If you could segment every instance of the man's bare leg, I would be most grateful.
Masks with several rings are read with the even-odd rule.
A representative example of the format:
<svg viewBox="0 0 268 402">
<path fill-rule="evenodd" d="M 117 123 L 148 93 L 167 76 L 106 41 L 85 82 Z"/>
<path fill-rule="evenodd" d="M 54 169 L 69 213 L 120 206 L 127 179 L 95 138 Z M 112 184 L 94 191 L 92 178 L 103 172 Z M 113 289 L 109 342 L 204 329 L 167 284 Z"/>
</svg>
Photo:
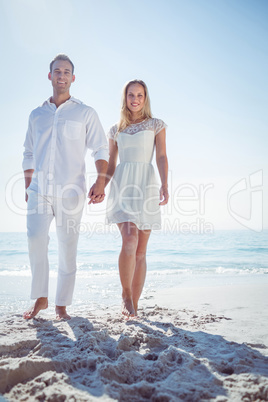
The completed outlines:
<svg viewBox="0 0 268 402">
<path fill-rule="evenodd" d="M 30 309 L 23 313 L 23 318 L 26 319 L 31 319 L 36 316 L 39 312 L 41 310 L 47 309 L 48 305 L 48 298 L 46 297 L 41 297 L 37 299 L 35 303 Z"/>
<path fill-rule="evenodd" d="M 63 319 L 67 319 L 67 320 L 71 319 L 71 316 L 68 315 L 66 310 L 66 306 L 56 306 L 55 310 L 56 312 L 56 319 L 58 320 Z"/>
</svg>

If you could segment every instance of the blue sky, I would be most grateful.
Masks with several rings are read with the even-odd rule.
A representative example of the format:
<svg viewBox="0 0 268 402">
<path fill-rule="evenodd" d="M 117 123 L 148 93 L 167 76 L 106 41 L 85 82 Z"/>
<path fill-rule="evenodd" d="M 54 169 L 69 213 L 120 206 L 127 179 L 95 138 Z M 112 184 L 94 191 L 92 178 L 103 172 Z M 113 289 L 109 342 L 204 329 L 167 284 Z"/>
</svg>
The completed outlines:
<svg viewBox="0 0 268 402">
<path fill-rule="evenodd" d="M 23 181 L 20 180 L 23 145 L 29 113 L 51 95 L 51 85 L 47 78 L 49 63 L 57 53 L 66 53 L 74 61 L 76 78 L 71 90 L 71 94 L 95 108 L 106 131 L 118 120 L 121 90 L 125 82 L 133 78 L 143 79 L 148 84 L 154 116 L 161 118 L 168 124 L 167 142 L 170 172 L 171 203 L 163 211 L 164 221 L 170 226 L 183 223 L 189 230 L 202 222 L 216 229 L 242 229 L 246 227 L 253 230 L 268 228 L 267 162 L 268 124 L 268 2 L 264 0 L 138 0 L 134 2 L 119 0 L 0 0 L 1 66 L 2 87 L 1 108 L 1 202 L 1 231 L 25 231 L 25 211 Z M 84 222 L 104 222 L 104 205 L 85 210 Z M 253 198 L 250 186 L 250 177 L 258 182 L 253 192 L 264 198 Z M 87 159 L 88 173 L 94 172 L 94 167 L 89 151 Z M 244 182 L 243 191 L 229 193 L 237 183 Z M 264 225 L 260 224 L 262 207 Z"/>
</svg>

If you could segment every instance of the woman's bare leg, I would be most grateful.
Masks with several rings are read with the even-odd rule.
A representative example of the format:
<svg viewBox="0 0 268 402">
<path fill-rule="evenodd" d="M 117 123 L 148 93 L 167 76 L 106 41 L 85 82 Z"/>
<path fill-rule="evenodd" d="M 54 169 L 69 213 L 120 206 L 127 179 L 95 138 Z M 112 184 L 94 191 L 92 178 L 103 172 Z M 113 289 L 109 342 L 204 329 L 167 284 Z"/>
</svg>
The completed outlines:
<svg viewBox="0 0 268 402">
<path fill-rule="evenodd" d="M 135 312 L 135 315 L 137 315 L 138 306 L 138 302 L 142 292 L 145 280 L 146 274 L 146 267 L 147 269 L 146 260 L 146 251 L 149 238 L 151 231 L 149 230 L 144 231 L 140 230 L 139 231 L 138 244 L 136 254 L 136 263 L 135 270 L 132 283 L 132 294 L 133 304 Z"/>
<path fill-rule="evenodd" d="M 118 225 L 122 238 L 122 248 L 119 257 L 119 271 L 122 288 L 122 314 L 129 316 L 135 316 L 135 310 L 133 305 L 132 292 L 132 284 L 136 263 L 136 254 L 138 242 L 138 230 L 135 224 L 129 222 L 119 223 Z"/>
</svg>

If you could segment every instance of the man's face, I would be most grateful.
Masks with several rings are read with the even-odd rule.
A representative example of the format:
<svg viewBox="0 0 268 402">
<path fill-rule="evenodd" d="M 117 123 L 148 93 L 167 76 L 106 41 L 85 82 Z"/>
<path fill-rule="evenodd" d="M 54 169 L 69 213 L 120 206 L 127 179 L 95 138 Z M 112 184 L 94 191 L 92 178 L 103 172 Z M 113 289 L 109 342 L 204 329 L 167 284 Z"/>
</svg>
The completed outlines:
<svg viewBox="0 0 268 402">
<path fill-rule="evenodd" d="M 53 88 L 59 94 L 63 94 L 67 92 L 68 92 L 72 82 L 74 82 L 75 78 L 75 77 L 72 73 L 72 68 L 71 64 L 67 61 L 63 60 L 56 60 L 53 64 L 52 68 L 52 72 L 48 74 L 49 81 L 50 80 L 51 80 Z"/>
</svg>

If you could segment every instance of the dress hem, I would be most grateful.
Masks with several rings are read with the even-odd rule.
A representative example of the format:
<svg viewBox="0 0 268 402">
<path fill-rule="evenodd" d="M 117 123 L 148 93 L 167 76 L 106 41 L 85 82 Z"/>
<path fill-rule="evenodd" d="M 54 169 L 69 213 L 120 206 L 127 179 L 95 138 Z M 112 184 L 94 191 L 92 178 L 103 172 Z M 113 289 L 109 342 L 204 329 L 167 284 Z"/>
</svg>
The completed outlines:
<svg viewBox="0 0 268 402">
<path fill-rule="evenodd" d="M 142 223 L 138 223 L 134 221 L 130 220 L 126 221 L 127 220 L 123 220 L 121 221 L 106 221 L 105 223 L 110 226 L 110 225 L 114 224 L 123 223 L 127 222 L 135 224 L 137 226 L 138 230 L 161 230 L 161 224 L 157 223 L 151 224 Z"/>
</svg>

